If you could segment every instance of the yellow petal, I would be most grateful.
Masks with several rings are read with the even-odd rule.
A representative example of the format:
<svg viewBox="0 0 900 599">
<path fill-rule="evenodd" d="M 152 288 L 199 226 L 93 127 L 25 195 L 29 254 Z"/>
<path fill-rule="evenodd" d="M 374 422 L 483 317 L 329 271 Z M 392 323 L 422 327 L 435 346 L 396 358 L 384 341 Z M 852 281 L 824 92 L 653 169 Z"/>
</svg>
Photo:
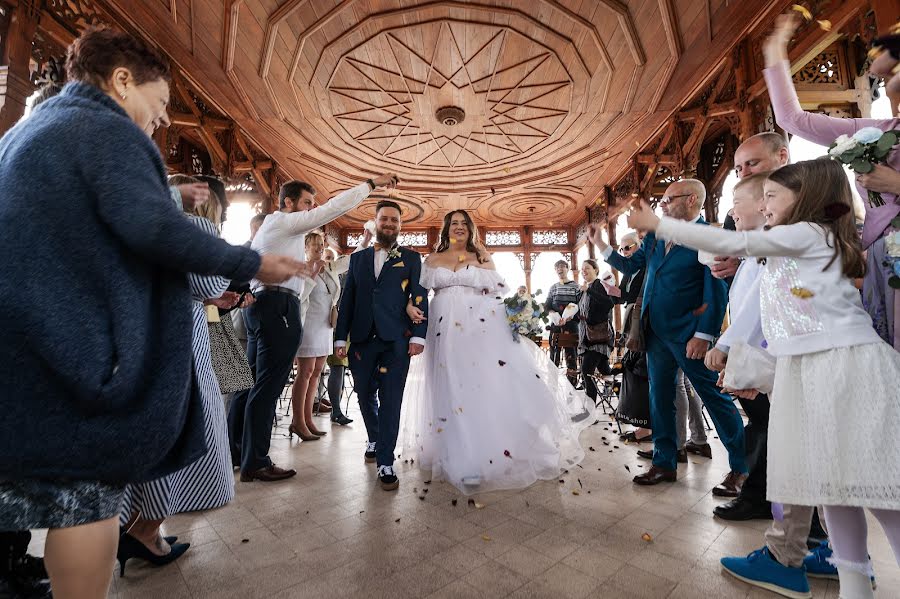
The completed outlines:
<svg viewBox="0 0 900 599">
<path fill-rule="evenodd" d="M 802 299 L 808 299 L 816 295 L 811 291 L 805 288 L 799 287 L 795 287 L 791 289 L 791 293 L 795 296 Z"/>
<path fill-rule="evenodd" d="M 487 542 L 492 540 L 493 539 L 489 536 L 485 534 L 481 536 L 482 540 Z"/>
<path fill-rule="evenodd" d="M 415 300 L 415 304 L 418 305 L 423 301 L 423 297 L 421 296 L 416 296 Z"/>
<path fill-rule="evenodd" d="M 832 28 L 832 24 L 830 20 L 819 20 L 817 21 L 820 27 L 823 31 L 830 32 Z"/>
<path fill-rule="evenodd" d="M 404 279 L 401 283 L 401 287 L 404 292 L 406 290 L 409 283 L 408 279 Z"/>
<path fill-rule="evenodd" d="M 459 256 L 458 261 L 461 263 L 466 261 L 466 256 L 462 255 L 464 256 Z"/>
<path fill-rule="evenodd" d="M 442 431 L 445 430 L 441 427 L 440 427 L 435 431 L 438 433 L 444 432 Z"/>
<path fill-rule="evenodd" d="M 804 6 L 798 4 L 794 4 L 791 8 L 795 11 L 799 13 L 808 21 L 812 21 L 812 15 L 808 9 Z"/>
<path fill-rule="evenodd" d="M 380 367 L 379 370 L 379 372 L 383 374 L 388 372 L 388 369 L 385 367 Z"/>
<path fill-rule="evenodd" d="M 644 533 L 641 538 L 642 538 L 642 540 L 646 542 L 650 542 L 653 540 L 651 535 L 648 533 Z"/>
<path fill-rule="evenodd" d="M 580 495 L 580 491 L 576 489 L 573 489 L 572 492 L 572 494 L 577 496 Z"/>
<path fill-rule="evenodd" d="M 482 504 L 476 501 L 475 503 L 474 501 L 474 507 L 477 509 L 481 509 L 485 507 L 484 504 Z"/>
</svg>

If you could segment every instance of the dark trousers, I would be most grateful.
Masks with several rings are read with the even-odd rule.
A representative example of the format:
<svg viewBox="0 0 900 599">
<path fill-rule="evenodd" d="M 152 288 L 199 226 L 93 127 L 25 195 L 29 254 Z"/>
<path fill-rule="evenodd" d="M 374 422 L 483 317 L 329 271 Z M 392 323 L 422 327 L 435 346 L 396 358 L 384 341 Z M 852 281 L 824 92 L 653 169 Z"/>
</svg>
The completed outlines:
<svg viewBox="0 0 900 599">
<path fill-rule="evenodd" d="M 767 434 L 770 405 L 768 395 L 760 394 L 753 400 L 739 399 L 740 403 L 749 421 L 745 429 L 745 442 L 749 472 L 749 477 L 745 482 L 740 494 L 743 499 L 755 503 L 766 503 L 767 451 Z"/>
<path fill-rule="evenodd" d="M 302 337 L 302 325 L 300 319 L 300 303 L 296 296 L 279 291 L 262 291 L 256 295 L 256 302 L 243 312 L 248 336 L 247 357 L 256 382 L 252 388 L 235 394 L 229 410 L 228 421 L 232 460 L 240 465 L 242 472 L 252 472 L 272 465 L 268 456 L 271 435 L 278 399 L 289 378 L 293 362 Z"/>
<path fill-rule="evenodd" d="M 377 466 L 391 466 L 394 461 L 394 452 L 399 432 L 402 400 L 409 368 L 410 358 L 408 351 L 409 345 L 406 339 L 390 342 L 375 338 L 363 342 L 353 342 L 349 352 L 349 365 L 354 381 L 354 387 L 368 435 L 368 441 L 376 443 Z"/>
<path fill-rule="evenodd" d="M 327 389 L 329 400 L 332 405 L 331 419 L 335 419 L 343 415 L 341 404 L 341 400 L 344 388 L 344 378 L 346 367 L 336 365 L 330 367 L 327 385 Z"/>
<path fill-rule="evenodd" d="M 678 445 L 678 434 L 676 424 L 675 388 L 678 369 L 682 369 L 700 397 L 714 423 L 721 441 L 728 451 L 731 470 L 740 473 L 748 473 L 745 455 L 745 448 L 743 422 L 732 398 L 721 391 L 717 386 L 718 375 L 705 367 L 703 360 L 694 360 L 686 358 L 686 343 L 677 343 L 661 339 L 648 328 L 647 335 L 647 353 L 650 384 L 650 407 L 654 446 L 653 465 L 670 471 L 677 469 L 676 456 Z"/>
<path fill-rule="evenodd" d="M 597 351 L 585 351 L 582 355 L 581 371 L 584 382 L 586 394 L 596 403 L 598 393 L 598 389 L 591 375 L 598 371 L 603 376 L 611 374 L 608 355 L 602 353 Z"/>
</svg>

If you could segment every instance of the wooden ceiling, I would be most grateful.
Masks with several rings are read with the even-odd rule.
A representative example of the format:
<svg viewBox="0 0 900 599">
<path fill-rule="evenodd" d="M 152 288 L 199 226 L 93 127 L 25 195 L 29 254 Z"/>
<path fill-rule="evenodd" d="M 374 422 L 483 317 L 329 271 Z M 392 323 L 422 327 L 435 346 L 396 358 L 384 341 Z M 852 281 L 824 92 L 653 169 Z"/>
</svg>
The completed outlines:
<svg viewBox="0 0 900 599">
<path fill-rule="evenodd" d="M 312 181 L 323 198 L 379 172 L 396 171 L 403 181 L 394 197 L 408 206 L 407 224 L 433 227 L 448 209 L 469 208 L 482 225 L 571 225 L 584 219 L 584 209 L 602 196 L 602 188 L 629 166 L 636 151 L 663 128 L 673 112 L 708 81 L 740 38 L 784 3 L 761 0 L 421 0 L 105 0 L 108 9 L 163 46 L 220 113 L 231 117 L 286 175 Z M 371 216 L 372 205 L 349 214 L 340 224 L 353 227 Z"/>
</svg>

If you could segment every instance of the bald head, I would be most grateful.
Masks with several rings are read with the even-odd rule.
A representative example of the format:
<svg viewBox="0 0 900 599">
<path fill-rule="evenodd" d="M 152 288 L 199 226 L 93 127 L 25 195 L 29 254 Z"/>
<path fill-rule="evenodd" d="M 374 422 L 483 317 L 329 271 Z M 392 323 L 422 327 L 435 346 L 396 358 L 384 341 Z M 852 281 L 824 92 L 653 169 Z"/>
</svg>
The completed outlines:
<svg viewBox="0 0 900 599">
<path fill-rule="evenodd" d="M 696 179 L 683 179 L 669 185 L 665 194 L 668 200 L 660 204 L 664 215 L 677 219 L 689 221 L 695 220 L 699 215 L 706 198 L 706 190 L 704 184 Z"/>
<path fill-rule="evenodd" d="M 788 148 L 786 139 L 780 134 L 772 132 L 765 132 L 750 137 L 739 146 L 735 153 L 735 170 L 738 178 L 742 179 L 757 173 L 775 170 L 786 164 L 790 161 Z"/>
</svg>

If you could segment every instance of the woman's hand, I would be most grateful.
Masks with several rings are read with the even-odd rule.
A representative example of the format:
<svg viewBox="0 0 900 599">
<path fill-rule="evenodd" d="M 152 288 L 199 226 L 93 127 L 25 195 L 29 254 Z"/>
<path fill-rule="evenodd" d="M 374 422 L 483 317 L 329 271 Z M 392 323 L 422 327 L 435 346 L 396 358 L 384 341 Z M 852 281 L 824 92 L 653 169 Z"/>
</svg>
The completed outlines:
<svg viewBox="0 0 900 599">
<path fill-rule="evenodd" d="M 415 324 L 420 324 L 427 319 L 426 318 L 424 312 L 420 309 L 412 304 L 412 302 L 408 302 L 406 310 L 407 314 L 411 321 Z"/>
<path fill-rule="evenodd" d="M 240 294 L 230 291 L 225 291 L 220 297 L 207 299 L 204 303 L 209 305 L 213 305 L 220 309 L 227 310 L 235 307 L 240 299 Z"/>
<path fill-rule="evenodd" d="M 870 173 L 857 175 L 857 182 L 867 190 L 882 193 L 891 193 L 896 195 L 900 195 L 900 173 L 892 168 L 881 164 L 876 164 Z"/>
<path fill-rule="evenodd" d="M 766 40 L 763 45 L 763 53 L 766 67 L 773 67 L 788 59 L 788 45 L 793 36 L 800 24 L 800 18 L 792 12 L 791 13 L 780 15 L 776 18 L 774 30 Z"/>
<path fill-rule="evenodd" d="M 628 217 L 627 221 L 629 226 L 634 229 L 644 231 L 655 231 L 660 221 L 659 217 L 655 215 L 650 206 L 646 201 L 641 200 L 640 203 L 635 203 Z"/>
</svg>

